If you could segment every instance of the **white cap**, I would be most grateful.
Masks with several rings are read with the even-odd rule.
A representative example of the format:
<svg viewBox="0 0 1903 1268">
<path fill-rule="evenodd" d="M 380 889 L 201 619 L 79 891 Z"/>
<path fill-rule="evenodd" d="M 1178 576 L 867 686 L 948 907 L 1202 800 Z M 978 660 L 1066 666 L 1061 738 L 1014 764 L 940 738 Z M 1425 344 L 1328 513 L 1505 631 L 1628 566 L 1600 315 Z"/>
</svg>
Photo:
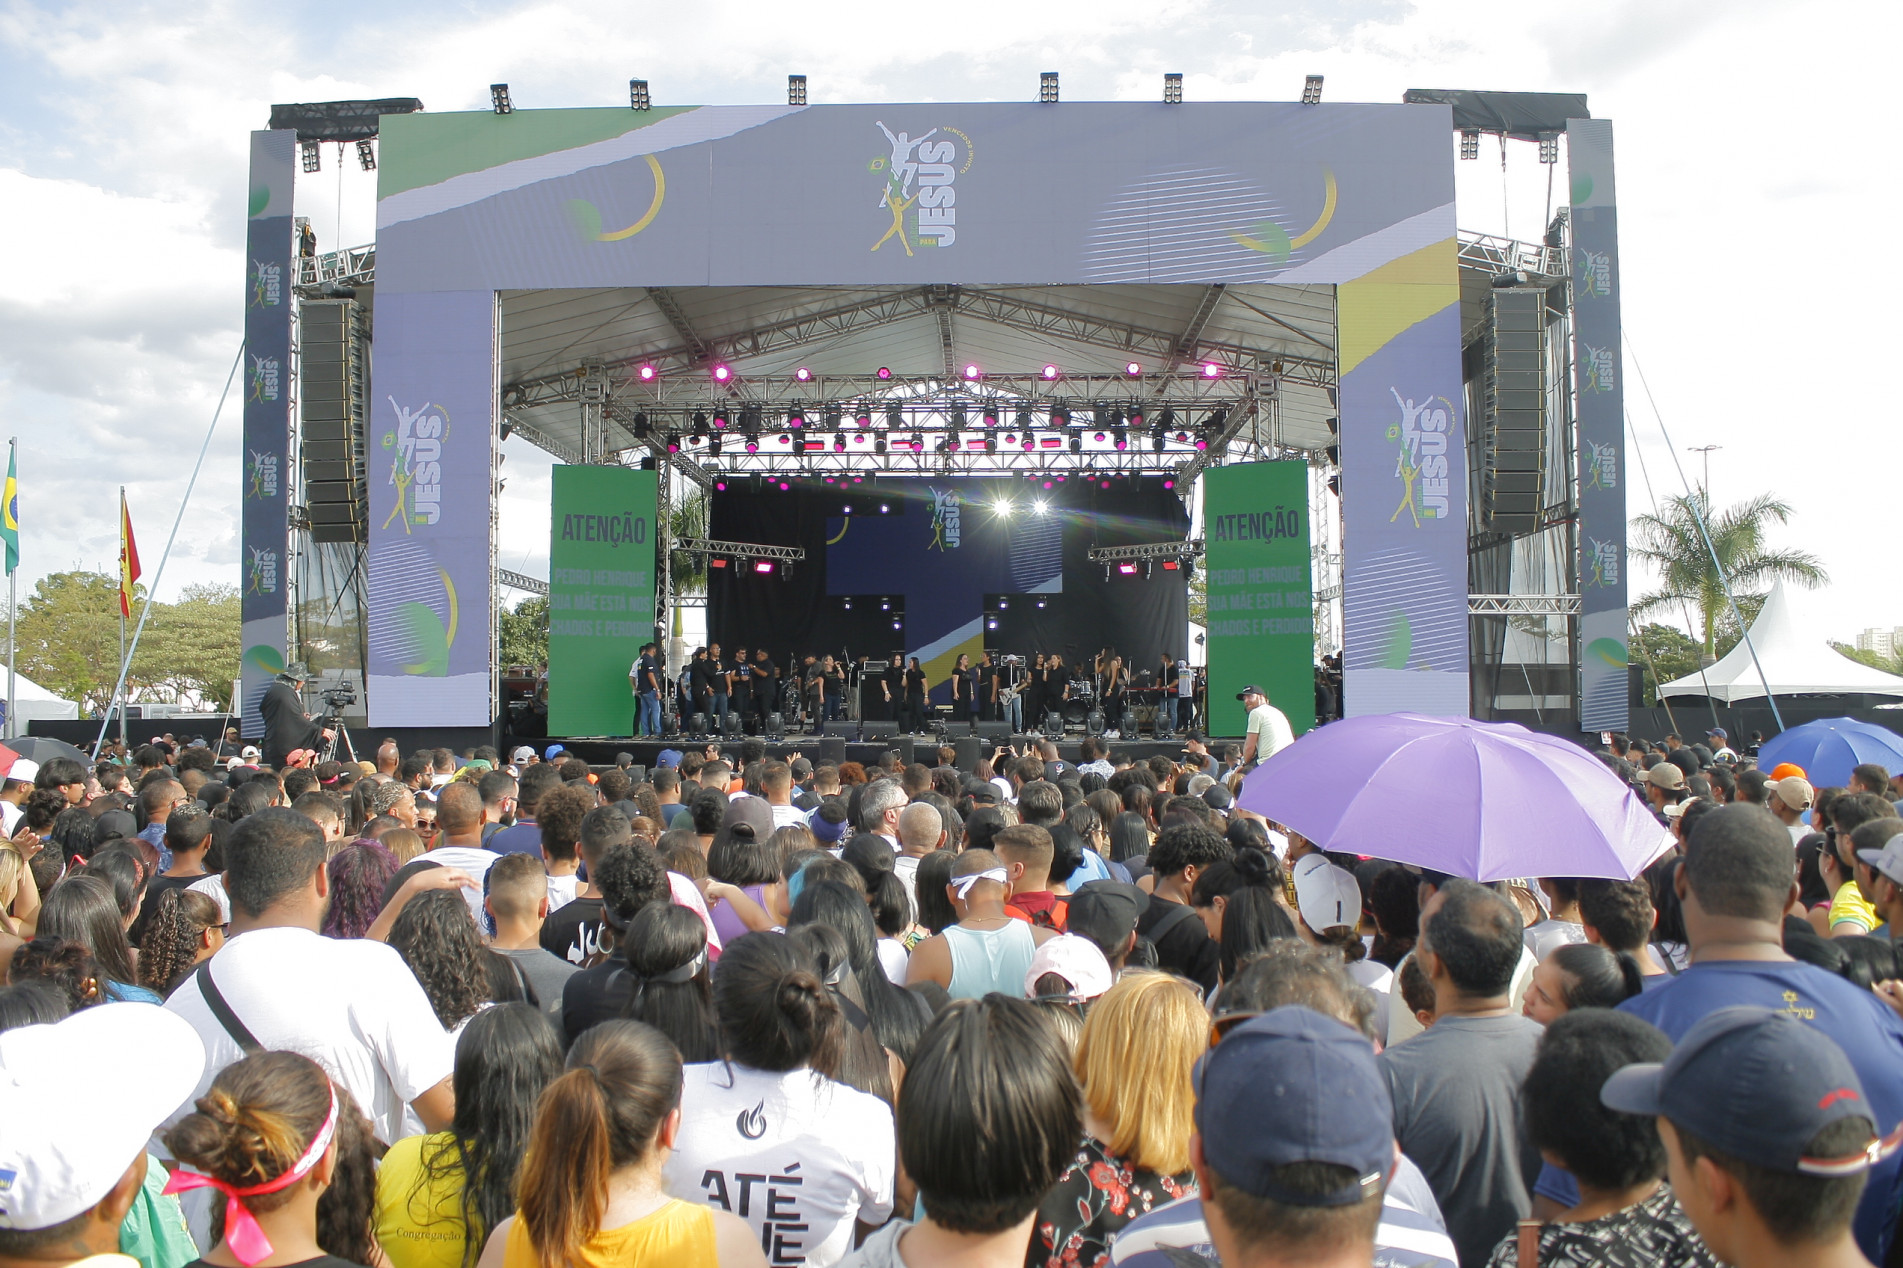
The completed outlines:
<svg viewBox="0 0 1903 1268">
<path fill-rule="evenodd" d="M 511 762 L 519 766 L 525 766 L 535 761 L 535 752 L 531 747 L 524 745 L 515 749 L 511 755 Z"/>
<path fill-rule="evenodd" d="M 1109 989 L 1114 980 L 1110 967 L 1101 950 L 1093 943 L 1078 935 L 1062 934 L 1040 944 L 1035 951 L 1026 976 L 1024 991 L 1027 997 L 1035 997 L 1037 980 L 1046 974 L 1055 974 L 1071 984 L 1073 997 L 1083 1000 L 1095 999 Z"/>
<path fill-rule="evenodd" d="M 261 754 L 260 750 L 255 746 L 246 746 L 241 749 L 240 755 L 244 760 L 252 762 L 260 760 Z"/>
<path fill-rule="evenodd" d="M 30 783 L 35 780 L 39 771 L 38 763 L 23 757 L 15 760 L 6 770 L 4 776 L 5 780 L 25 782 Z"/>
<path fill-rule="evenodd" d="M 1300 915 L 1311 931 L 1319 934 L 1330 928 L 1358 926 L 1361 916 L 1362 900 L 1358 883 L 1352 874 L 1332 863 L 1322 854 L 1310 854 L 1297 861 L 1292 871 Z"/>
<path fill-rule="evenodd" d="M 158 1006 L 141 1003 L 108 1003 L 81 1011 L 55 1024 L 22 1027 L 0 1034 L 0 1206 L 0 1228 L 28 1231 L 52 1227 L 94 1207 L 144 1154 L 151 1135 L 191 1094 L 203 1077 L 206 1051 L 191 1024 Z M 137 1077 L 127 1077 L 126 1055 L 137 1053 Z"/>
</svg>

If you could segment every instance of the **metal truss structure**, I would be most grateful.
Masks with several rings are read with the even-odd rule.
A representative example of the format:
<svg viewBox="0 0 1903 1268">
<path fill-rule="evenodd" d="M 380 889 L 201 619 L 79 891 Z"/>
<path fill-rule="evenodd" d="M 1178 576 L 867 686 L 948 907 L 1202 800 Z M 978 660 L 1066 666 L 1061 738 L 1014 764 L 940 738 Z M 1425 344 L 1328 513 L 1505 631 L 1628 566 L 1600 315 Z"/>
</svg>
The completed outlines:
<svg viewBox="0 0 1903 1268">
<path fill-rule="evenodd" d="M 1574 616 L 1579 615 L 1581 600 L 1578 594 L 1470 594 L 1468 598 L 1469 615 L 1519 615 Z"/>
<path fill-rule="evenodd" d="M 375 282 L 375 244 L 296 258 L 297 275 L 295 285 L 302 291 L 308 291 L 311 298 L 322 298 L 326 288 L 370 286 Z"/>
<path fill-rule="evenodd" d="M 673 549 L 699 554 L 722 556 L 735 559 L 758 559 L 789 563 L 803 562 L 807 556 L 804 547 L 795 547 L 684 537 L 673 542 Z"/>
<path fill-rule="evenodd" d="M 1182 560 L 1200 558 L 1206 553 L 1204 543 L 1200 538 L 1177 542 L 1148 543 L 1115 547 L 1098 547 L 1089 549 L 1087 558 L 1092 562 L 1109 563 L 1129 561 L 1141 562 L 1159 559 L 1173 559 Z"/>
<path fill-rule="evenodd" d="M 496 581 L 498 585 L 527 593 L 547 597 L 550 592 L 549 582 L 515 571 L 498 568 L 496 572 Z"/>
</svg>

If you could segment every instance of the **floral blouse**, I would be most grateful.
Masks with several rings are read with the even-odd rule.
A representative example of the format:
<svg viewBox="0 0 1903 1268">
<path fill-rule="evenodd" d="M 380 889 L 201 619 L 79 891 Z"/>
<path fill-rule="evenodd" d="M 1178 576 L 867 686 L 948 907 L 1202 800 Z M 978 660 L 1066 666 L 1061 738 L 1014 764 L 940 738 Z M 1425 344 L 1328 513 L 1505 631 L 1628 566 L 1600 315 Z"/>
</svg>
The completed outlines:
<svg viewBox="0 0 1903 1268">
<path fill-rule="evenodd" d="M 1132 1165 L 1112 1154 L 1104 1143 L 1086 1135 L 1076 1157 L 1041 1202 L 1026 1256 L 1027 1268 L 1094 1268 L 1107 1262 L 1110 1245 L 1123 1228 L 1137 1218 L 1171 1202 L 1198 1193 L 1192 1170 L 1166 1175 Z"/>
</svg>

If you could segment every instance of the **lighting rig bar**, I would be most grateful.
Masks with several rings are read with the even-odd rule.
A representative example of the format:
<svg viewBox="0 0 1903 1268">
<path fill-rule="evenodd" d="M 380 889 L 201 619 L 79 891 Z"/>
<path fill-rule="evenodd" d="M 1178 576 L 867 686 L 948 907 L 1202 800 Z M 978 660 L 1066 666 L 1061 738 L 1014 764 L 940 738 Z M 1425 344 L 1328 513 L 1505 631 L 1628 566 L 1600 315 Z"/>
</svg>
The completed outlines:
<svg viewBox="0 0 1903 1268">
<path fill-rule="evenodd" d="M 1468 600 L 1470 615 L 1534 615 L 1565 616 L 1578 615 L 1581 610 L 1581 597 L 1576 594 L 1470 594 Z"/>
<path fill-rule="evenodd" d="M 1109 563 L 1130 561 L 1141 562 L 1163 559 L 1195 559 L 1204 556 L 1205 547 L 1203 539 L 1191 539 L 1186 541 L 1155 543 L 1114 547 L 1090 548 L 1087 558 L 1092 562 Z"/>
<path fill-rule="evenodd" d="M 765 560 L 782 563 L 797 563 L 805 560 L 806 552 L 803 547 L 745 543 L 699 538 L 676 538 L 672 544 L 674 549 L 705 555 L 718 555 L 736 559 Z"/>
<path fill-rule="evenodd" d="M 720 379 L 705 370 L 673 375 L 645 361 L 632 368 L 610 370 L 610 393 L 622 407 L 743 405 L 818 410 L 868 404 L 944 403 L 944 407 L 1048 408 L 1061 402 L 1076 408 L 1148 406 L 1180 408 L 1229 404 L 1251 395 L 1272 396 L 1280 379 L 1270 364 L 1257 371 L 1204 361 L 1169 373 L 1067 374 L 1053 366 L 1051 375 L 1037 369 L 1017 374 L 975 373 L 949 379 L 938 375 L 910 376 L 890 372 L 854 375 L 821 375 L 799 369 L 787 374 L 757 375 L 731 370 Z M 582 402 L 586 375 L 580 369 L 505 388 L 505 405 L 535 407 Z"/>
<path fill-rule="evenodd" d="M 546 597 L 550 594 L 549 582 L 507 569 L 498 569 L 496 573 L 497 582 L 501 585 L 520 591 Z"/>
</svg>

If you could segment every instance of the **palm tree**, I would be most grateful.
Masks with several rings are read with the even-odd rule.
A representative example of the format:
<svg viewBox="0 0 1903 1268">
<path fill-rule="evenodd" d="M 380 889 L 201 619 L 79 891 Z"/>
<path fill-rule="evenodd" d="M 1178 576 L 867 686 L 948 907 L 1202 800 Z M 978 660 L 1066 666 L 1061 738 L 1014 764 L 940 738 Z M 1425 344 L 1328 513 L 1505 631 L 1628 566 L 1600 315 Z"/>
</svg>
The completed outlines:
<svg viewBox="0 0 1903 1268">
<path fill-rule="evenodd" d="M 675 637 L 680 637 L 683 629 L 679 598 L 684 595 L 704 593 L 708 578 L 707 559 L 704 554 L 674 549 L 670 551 L 669 561 L 673 590 L 669 603 L 673 613 L 672 630 Z M 708 501 L 706 493 L 697 490 L 673 506 L 670 516 L 670 543 L 685 538 L 706 538 L 708 530 Z"/>
<path fill-rule="evenodd" d="M 1631 605 L 1635 617 L 1677 604 L 1686 604 L 1695 612 L 1704 656 L 1714 657 L 1720 628 L 1730 620 L 1725 583 L 1747 613 L 1760 605 L 1770 584 L 1782 580 L 1813 588 L 1829 580 L 1817 558 L 1807 552 L 1770 549 L 1765 542 L 1768 525 L 1788 523 L 1791 507 L 1768 493 L 1713 514 L 1706 491 L 1701 490 L 1668 499 L 1661 512 L 1637 516 L 1633 521 L 1635 542 L 1630 549 L 1631 556 L 1651 564 L 1660 576 L 1659 589 Z M 1722 579 L 1697 523 L 1702 517 L 1723 571 Z"/>
</svg>

